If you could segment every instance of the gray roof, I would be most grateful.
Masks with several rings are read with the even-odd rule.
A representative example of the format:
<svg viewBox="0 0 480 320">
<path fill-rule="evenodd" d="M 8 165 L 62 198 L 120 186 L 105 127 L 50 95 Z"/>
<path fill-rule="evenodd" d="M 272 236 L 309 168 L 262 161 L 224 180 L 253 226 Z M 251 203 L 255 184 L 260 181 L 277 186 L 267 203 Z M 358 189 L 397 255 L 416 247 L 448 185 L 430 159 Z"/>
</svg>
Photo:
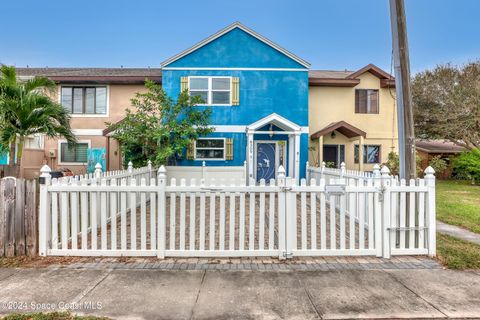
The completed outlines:
<svg viewBox="0 0 480 320">
<path fill-rule="evenodd" d="M 37 76 L 60 77 L 69 77 L 84 76 L 93 77 L 91 76 L 106 77 L 117 76 L 121 77 L 138 76 L 142 77 L 145 76 L 161 76 L 161 68 L 50 68 L 17 68 L 17 74 L 21 76 Z"/>
<path fill-rule="evenodd" d="M 350 71 L 344 70 L 345 71 L 325 70 L 310 70 L 309 73 L 309 77 L 312 78 L 321 78 L 326 79 L 324 78 L 333 79 L 342 79 L 347 77 L 351 74 L 355 72 L 354 71 Z"/>
</svg>

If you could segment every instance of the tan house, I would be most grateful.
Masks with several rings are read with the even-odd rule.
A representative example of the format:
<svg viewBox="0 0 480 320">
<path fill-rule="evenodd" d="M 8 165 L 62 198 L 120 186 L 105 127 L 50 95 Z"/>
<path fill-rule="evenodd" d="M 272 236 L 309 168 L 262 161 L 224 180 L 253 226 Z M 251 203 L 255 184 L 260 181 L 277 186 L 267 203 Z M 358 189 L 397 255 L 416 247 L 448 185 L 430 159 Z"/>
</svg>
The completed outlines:
<svg viewBox="0 0 480 320">
<path fill-rule="evenodd" d="M 353 169 L 371 171 L 374 164 L 386 162 L 389 151 L 397 151 L 397 126 L 395 100 L 394 78 L 390 75 L 376 66 L 370 64 L 357 71 L 310 71 L 309 82 L 309 122 L 310 140 L 309 161 L 311 165 L 318 165 L 325 161 L 328 165 L 338 167 L 341 162 L 345 162 L 347 169 Z"/>
<path fill-rule="evenodd" d="M 54 170 L 62 168 L 68 168 L 76 174 L 83 174 L 87 172 L 87 167 L 96 165 L 89 162 L 89 150 L 99 150 L 105 167 L 109 170 L 121 169 L 121 155 L 119 147 L 116 141 L 103 134 L 107 126 L 105 122 L 116 122 L 123 118 L 125 108 L 131 107 L 131 100 L 136 92 L 145 91 L 144 82 L 146 78 L 161 83 L 161 70 L 156 68 L 16 68 L 20 79 L 38 75 L 47 76 L 58 84 L 56 92 L 53 98 L 70 110 L 72 115 L 71 126 L 78 140 L 76 148 L 69 148 L 63 139 L 46 139 L 42 137 L 32 137 L 25 150 L 23 165 L 24 176 L 28 178 L 38 176 L 40 167 L 46 163 Z"/>
<path fill-rule="evenodd" d="M 318 165 L 323 161 L 332 163 L 337 166 L 344 160 L 349 169 L 371 170 L 374 163 L 384 162 L 389 152 L 397 149 L 397 138 L 394 81 L 390 75 L 372 64 L 357 71 L 333 71 L 309 70 L 309 132 L 310 140 L 309 161 L 311 165 Z M 71 126 L 78 139 L 78 145 L 72 149 L 61 139 L 46 139 L 42 137 L 32 137 L 27 141 L 23 166 L 24 176 L 28 178 L 38 176 L 40 167 L 46 163 L 54 170 L 67 167 L 76 174 L 84 174 L 98 159 L 88 159 L 92 150 L 98 150 L 107 171 L 122 168 L 121 151 L 117 142 L 109 137 L 106 122 L 116 122 L 124 118 L 124 109 L 132 106 L 130 100 L 137 92 L 144 91 L 144 80 L 148 79 L 161 83 L 162 71 L 158 68 L 17 68 L 18 76 L 23 79 L 37 75 L 47 76 L 58 84 L 56 93 L 53 98 L 66 107 L 72 114 Z"/>
</svg>

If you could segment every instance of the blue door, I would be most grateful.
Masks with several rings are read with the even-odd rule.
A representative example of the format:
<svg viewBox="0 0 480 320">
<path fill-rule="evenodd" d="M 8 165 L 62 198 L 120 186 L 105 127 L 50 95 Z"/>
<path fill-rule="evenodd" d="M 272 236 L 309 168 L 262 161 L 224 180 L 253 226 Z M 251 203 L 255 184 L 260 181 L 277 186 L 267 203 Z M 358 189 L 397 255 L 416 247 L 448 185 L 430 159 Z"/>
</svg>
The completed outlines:
<svg viewBox="0 0 480 320">
<path fill-rule="evenodd" d="M 267 143 L 258 143 L 257 146 L 256 164 L 257 168 L 256 175 L 256 180 L 259 181 L 264 178 L 267 182 L 271 179 L 275 179 L 276 157 L 276 143 L 271 143 L 265 142 Z"/>
</svg>

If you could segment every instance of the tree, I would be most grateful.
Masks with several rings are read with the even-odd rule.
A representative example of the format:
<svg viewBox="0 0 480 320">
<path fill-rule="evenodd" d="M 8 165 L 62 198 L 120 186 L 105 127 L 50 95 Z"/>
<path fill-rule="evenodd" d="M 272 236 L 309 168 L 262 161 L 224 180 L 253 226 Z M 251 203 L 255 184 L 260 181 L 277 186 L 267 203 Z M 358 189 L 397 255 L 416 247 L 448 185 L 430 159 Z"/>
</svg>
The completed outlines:
<svg viewBox="0 0 480 320">
<path fill-rule="evenodd" d="M 113 131 L 112 137 L 119 142 L 125 156 L 125 161 L 132 161 L 134 165 L 144 165 L 148 159 L 157 165 L 166 164 L 176 164 L 177 160 L 181 158 L 185 149 L 189 147 L 192 141 L 213 131 L 209 124 L 211 108 L 196 106 L 204 101 L 198 96 L 190 97 L 187 90 L 181 93 L 175 101 L 166 95 L 162 87 L 151 81 L 147 80 L 144 85 L 149 91 L 145 93 L 137 93 L 131 101 L 134 110 L 125 109 L 126 117 L 117 123 L 107 123 L 109 129 Z"/>
<path fill-rule="evenodd" d="M 62 137 L 66 139 L 71 145 L 77 141 L 70 127 L 70 116 L 66 109 L 61 105 L 53 101 L 46 94 L 48 90 L 52 92 L 55 88 L 55 83 L 45 77 L 35 77 L 25 81 L 18 81 L 16 74 L 16 68 L 3 65 L 0 68 L 0 145 L 3 150 L 9 149 L 9 166 L 14 167 L 15 150 L 16 148 L 16 175 L 20 177 L 20 171 L 22 160 L 25 138 L 35 134 L 41 134 L 49 138 Z"/>
<path fill-rule="evenodd" d="M 471 149 L 480 147 L 480 60 L 469 64 L 460 68 L 449 64 L 437 66 L 435 69 L 422 72 L 415 76 L 412 83 L 412 98 L 414 105 L 415 124 L 418 137 L 429 139 L 447 139 L 458 145 Z"/>
<path fill-rule="evenodd" d="M 480 150 L 474 147 L 472 150 L 465 152 L 461 153 L 455 160 L 453 164 L 454 169 L 456 174 L 466 178 L 471 179 L 472 184 L 475 184 L 475 182 L 480 180 Z"/>
<path fill-rule="evenodd" d="M 399 156 L 396 152 L 392 151 L 388 154 L 387 160 L 386 162 L 381 165 L 383 165 L 388 167 L 390 171 L 390 174 L 394 176 L 398 176 L 399 174 L 399 167 L 400 165 Z M 421 159 L 417 154 L 416 157 L 416 170 L 417 176 L 422 176 L 423 172 L 423 171 L 421 167 Z"/>
</svg>

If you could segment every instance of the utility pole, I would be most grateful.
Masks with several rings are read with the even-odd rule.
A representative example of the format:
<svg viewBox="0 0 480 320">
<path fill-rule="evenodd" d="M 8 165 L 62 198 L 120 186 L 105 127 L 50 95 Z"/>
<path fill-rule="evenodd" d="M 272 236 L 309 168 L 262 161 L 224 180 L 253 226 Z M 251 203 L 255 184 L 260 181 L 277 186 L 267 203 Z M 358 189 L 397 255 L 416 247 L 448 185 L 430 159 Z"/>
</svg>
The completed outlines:
<svg viewBox="0 0 480 320">
<path fill-rule="evenodd" d="M 396 93 L 397 105 L 398 138 L 399 148 L 400 170 L 400 178 L 411 179 L 416 177 L 416 157 L 413 112 L 410 85 L 410 69 L 408 43 L 406 27 L 406 21 L 404 0 L 390 0 L 390 14 L 392 35 Z"/>
</svg>

